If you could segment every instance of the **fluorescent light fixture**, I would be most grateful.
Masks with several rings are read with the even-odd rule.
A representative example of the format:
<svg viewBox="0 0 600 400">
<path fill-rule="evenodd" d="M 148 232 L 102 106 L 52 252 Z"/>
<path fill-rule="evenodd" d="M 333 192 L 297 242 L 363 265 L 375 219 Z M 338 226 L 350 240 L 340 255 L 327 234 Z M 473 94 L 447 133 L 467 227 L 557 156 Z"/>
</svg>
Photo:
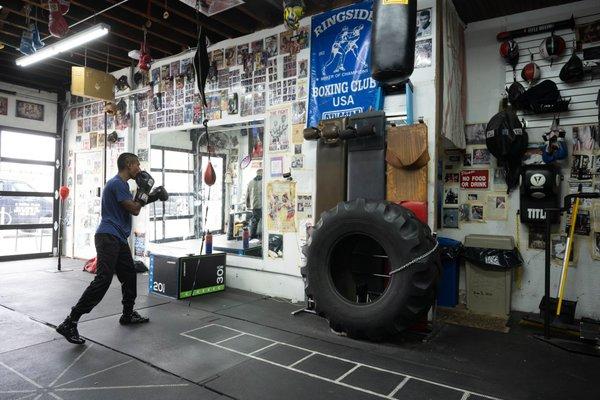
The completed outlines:
<svg viewBox="0 0 600 400">
<path fill-rule="evenodd" d="M 37 62 L 82 45 L 107 34 L 110 28 L 107 24 L 101 23 L 63 39 L 56 43 L 49 45 L 38 51 L 30 55 L 22 57 L 16 60 L 16 64 L 22 67 L 25 67 Z"/>
</svg>

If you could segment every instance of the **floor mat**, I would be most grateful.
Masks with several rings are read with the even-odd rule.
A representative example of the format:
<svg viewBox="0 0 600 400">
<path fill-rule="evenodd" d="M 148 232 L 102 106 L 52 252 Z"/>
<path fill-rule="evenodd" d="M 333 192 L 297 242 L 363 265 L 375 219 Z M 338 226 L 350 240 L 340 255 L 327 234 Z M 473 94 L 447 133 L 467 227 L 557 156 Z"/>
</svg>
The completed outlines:
<svg viewBox="0 0 600 400">
<path fill-rule="evenodd" d="M 478 314 L 472 312 L 462 307 L 450 308 L 438 307 L 436 311 L 436 321 L 445 323 L 488 330 L 505 333 L 509 333 L 510 329 L 507 325 L 509 318 L 508 316 L 504 317 Z"/>
</svg>

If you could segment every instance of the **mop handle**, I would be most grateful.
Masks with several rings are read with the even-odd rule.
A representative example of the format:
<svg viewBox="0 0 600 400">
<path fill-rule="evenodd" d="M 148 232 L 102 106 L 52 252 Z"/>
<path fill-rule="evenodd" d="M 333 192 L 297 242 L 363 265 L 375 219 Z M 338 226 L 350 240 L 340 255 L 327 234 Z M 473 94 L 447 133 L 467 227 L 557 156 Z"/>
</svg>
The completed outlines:
<svg viewBox="0 0 600 400">
<path fill-rule="evenodd" d="M 567 274 L 569 265 L 569 261 L 572 249 L 573 242 L 574 238 L 575 226 L 577 218 L 578 210 L 580 202 L 580 197 L 576 197 L 572 212 L 570 230 L 569 235 L 567 239 L 566 245 L 565 256 L 563 262 L 562 270 L 558 293 L 558 302 L 556 310 L 556 315 L 559 316 L 561 311 L 562 306 L 562 302 L 564 294 L 564 289 L 566 285 Z"/>
</svg>

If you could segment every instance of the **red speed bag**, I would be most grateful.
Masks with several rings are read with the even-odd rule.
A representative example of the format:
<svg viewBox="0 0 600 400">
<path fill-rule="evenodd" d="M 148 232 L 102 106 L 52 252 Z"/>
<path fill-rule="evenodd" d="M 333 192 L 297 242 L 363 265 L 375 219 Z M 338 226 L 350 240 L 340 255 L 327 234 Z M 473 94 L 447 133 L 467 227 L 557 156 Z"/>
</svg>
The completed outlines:
<svg viewBox="0 0 600 400">
<path fill-rule="evenodd" d="M 69 195 L 69 193 L 70 191 L 68 187 L 63 185 L 59 189 L 59 195 L 60 199 L 64 201 Z"/>
<path fill-rule="evenodd" d="M 419 220 L 427 225 L 428 218 L 427 213 L 428 215 L 427 203 L 423 202 L 413 201 L 404 201 L 397 203 L 400 205 L 412 211 Z"/>
<path fill-rule="evenodd" d="M 206 169 L 204 173 L 204 181 L 208 186 L 212 186 L 216 181 L 216 175 L 213 167 L 211 162 L 209 161 Z"/>
</svg>

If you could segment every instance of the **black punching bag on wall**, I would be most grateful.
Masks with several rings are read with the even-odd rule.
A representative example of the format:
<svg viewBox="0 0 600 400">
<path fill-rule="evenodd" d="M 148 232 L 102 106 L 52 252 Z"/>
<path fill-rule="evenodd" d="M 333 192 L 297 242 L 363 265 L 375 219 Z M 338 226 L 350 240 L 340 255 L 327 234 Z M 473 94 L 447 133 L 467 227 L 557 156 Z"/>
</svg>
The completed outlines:
<svg viewBox="0 0 600 400">
<path fill-rule="evenodd" d="M 371 66 L 373 79 L 388 85 L 399 83 L 409 78 L 414 68 L 414 62 L 416 31 L 417 0 L 374 0 L 371 45 Z"/>
</svg>

